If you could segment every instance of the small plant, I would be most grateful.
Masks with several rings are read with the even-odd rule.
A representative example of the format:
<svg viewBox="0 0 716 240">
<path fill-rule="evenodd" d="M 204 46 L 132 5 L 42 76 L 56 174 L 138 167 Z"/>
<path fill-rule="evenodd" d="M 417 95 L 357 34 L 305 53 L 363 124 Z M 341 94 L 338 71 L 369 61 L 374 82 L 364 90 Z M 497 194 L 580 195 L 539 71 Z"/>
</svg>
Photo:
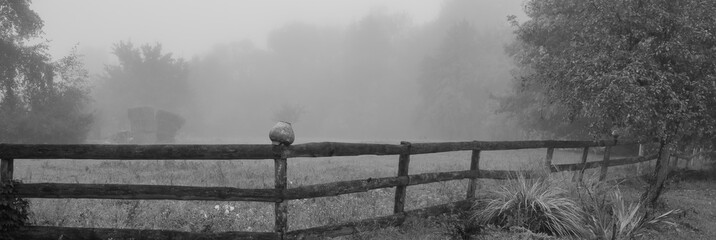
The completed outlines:
<svg viewBox="0 0 716 240">
<path fill-rule="evenodd" d="M 491 192 L 495 197 L 482 203 L 476 203 L 473 207 L 474 211 L 471 218 L 481 225 L 493 224 L 499 226 L 508 228 L 513 227 L 521 227 L 536 233 L 546 233 L 561 236 L 585 236 L 589 233 L 584 229 L 582 219 L 583 213 L 580 207 L 572 200 L 566 196 L 566 191 L 554 184 L 546 177 L 540 177 L 528 180 L 523 174 L 519 174 L 516 179 L 507 181 Z"/>
<path fill-rule="evenodd" d="M 593 181 L 585 181 L 577 191 L 585 214 L 585 225 L 589 230 L 595 239 L 606 240 L 612 240 L 633 239 L 639 236 L 647 229 L 660 224 L 676 225 L 668 220 L 682 211 L 679 210 L 671 210 L 659 215 L 651 215 L 643 208 L 641 203 L 629 203 L 623 197 L 617 185 L 611 186 L 603 182 L 597 181 L 593 178 L 589 178 Z"/>
<path fill-rule="evenodd" d="M 443 231 L 442 234 L 448 236 L 452 239 L 461 239 L 466 240 L 471 239 L 471 236 L 480 232 L 482 227 L 481 225 L 474 224 L 468 216 L 464 216 L 462 215 L 450 215 L 445 218 L 441 223 Z"/>
<path fill-rule="evenodd" d="M 0 217 L 0 239 L 14 239 L 11 235 L 12 232 L 17 230 L 25 225 L 28 220 L 28 210 L 29 202 L 20 198 L 15 190 L 15 187 L 20 181 L 10 180 L 12 181 L 3 181 L 0 185 Z"/>
</svg>

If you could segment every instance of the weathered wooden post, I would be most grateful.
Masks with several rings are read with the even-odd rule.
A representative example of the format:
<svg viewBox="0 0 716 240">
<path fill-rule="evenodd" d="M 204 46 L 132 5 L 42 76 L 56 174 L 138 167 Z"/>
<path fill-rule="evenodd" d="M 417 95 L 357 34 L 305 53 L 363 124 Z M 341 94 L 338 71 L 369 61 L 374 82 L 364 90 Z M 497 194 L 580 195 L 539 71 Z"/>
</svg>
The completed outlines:
<svg viewBox="0 0 716 240">
<path fill-rule="evenodd" d="M 613 145 L 605 147 L 604 157 L 602 163 L 602 165 L 600 173 L 600 181 L 602 181 L 606 180 L 609 163 L 608 163 L 612 146 L 616 146 L 618 142 L 618 138 L 622 132 L 622 130 L 618 128 L 613 128 L 611 132 L 611 136 L 612 136 L 614 141 Z"/>
<path fill-rule="evenodd" d="M 694 164 L 694 158 L 698 157 L 697 156 L 697 151 L 696 147 L 693 147 L 692 152 L 692 154 L 687 161 L 685 168 L 688 170 L 692 169 Z"/>
<path fill-rule="evenodd" d="M 287 220 L 288 212 L 287 203 L 285 200 L 283 193 L 287 187 L 287 157 L 288 147 L 294 142 L 295 136 L 290 123 L 283 122 L 279 122 L 270 130 L 269 137 L 272 142 L 275 167 L 275 189 L 281 192 L 281 199 L 275 203 L 275 224 L 274 231 L 279 234 L 280 239 L 284 239 L 285 235 L 288 231 L 288 225 Z"/>
<path fill-rule="evenodd" d="M 275 226 L 274 230 L 278 233 L 282 240 L 288 229 L 287 220 L 288 211 L 287 207 L 287 203 L 283 197 L 283 192 L 287 187 L 287 160 L 283 154 L 285 148 L 287 147 L 282 145 L 273 146 L 274 151 L 275 175 L 275 189 L 281 191 L 281 199 L 275 203 Z"/>
<path fill-rule="evenodd" d="M 14 161 L 14 159 L 10 158 L 2 158 L 0 161 L 0 182 L 2 182 L 9 181 L 13 179 Z"/>
<path fill-rule="evenodd" d="M 551 147 L 547 149 L 547 153 L 544 162 L 545 172 L 547 177 L 549 176 L 552 171 L 552 161 L 553 157 L 554 149 L 555 148 Z"/>
<path fill-rule="evenodd" d="M 474 174 L 475 172 L 476 176 L 470 179 L 467 191 L 467 199 L 470 199 L 475 197 L 476 190 L 477 186 L 477 180 L 479 177 L 480 171 L 479 166 L 480 154 L 480 150 L 472 150 L 471 161 L 470 169 Z"/>
<path fill-rule="evenodd" d="M 642 166 L 644 162 L 640 162 L 636 164 L 637 177 L 642 175 Z M 644 157 L 644 149 L 643 144 L 639 144 L 638 157 Z"/>
<path fill-rule="evenodd" d="M 607 174 L 608 169 L 609 165 L 610 154 L 612 146 L 606 146 L 604 152 L 600 174 L 600 176 L 599 180 L 602 181 L 606 180 Z"/>
<path fill-rule="evenodd" d="M 583 176 L 586 169 L 586 164 L 588 156 L 589 151 L 589 147 L 584 147 L 582 156 L 581 161 L 581 169 L 574 174 L 573 178 L 576 178 L 576 181 L 581 182 L 583 181 Z M 575 179 L 572 180 L 575 181 Z"/>
<path fill-rule="evenodd" d="M 398 177 L 404 176 L 408 176 L 409 170 L 411 142 L 400 142 L 406 148 L 405 152 L 399 155 L 398 172 Z M 404 208 L 406 195 L 406 191 L 407 185 L 402 184 L 396 187 L 394 206 L 394 212 L 395 214 L 404 212 Z"/>
</svg>

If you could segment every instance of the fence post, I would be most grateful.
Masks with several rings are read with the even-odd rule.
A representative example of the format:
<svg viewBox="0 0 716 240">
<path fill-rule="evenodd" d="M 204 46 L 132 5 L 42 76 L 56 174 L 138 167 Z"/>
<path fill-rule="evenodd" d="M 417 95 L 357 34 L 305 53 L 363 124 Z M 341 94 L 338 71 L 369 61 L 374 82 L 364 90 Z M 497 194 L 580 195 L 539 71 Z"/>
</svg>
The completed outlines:
<svg viewBox="0 0 716 240">
<path fill-rule="evenodd" d="M 470 169 L 472 172 L 476 172 L 477 176 L 478 177 L 472 178 L 470 179 L 467 191 L 467 199 L 475 198 L 475 194 L 477 186 L 477 179 L 479 176 L 479 170 L 480 150 L 472 150 L 471 161 Z"/>
<path fill-rule="evenodd" d="M 688 160 L 685 167 L 688 170 L 692 169 L 694 164 L 694 157 L 695 159 L 697 155 L 697 151 L 696 147 L 693 147 L 692 152 L 692 154 Z"/>
<path fill-rule="evenodd" d="M 406 151 L 402 154 L 401 153 L 399 157 L 398 172 L 398 177 L 403 176 L 407 176 L 408 174 L 410 158 L 410 153 L 411 143 L 407 142 L 401 142 L 401 146 L 402 145 L 406 147 Z M 400 185 L 396 187 L 394 207 L 394 212 L 395 214 L 404 212 L 405 199 L 406 195 L 406 191 L 407 185 Z"/>
<path fill-rule="evenodd" d="M 583 180 L 583 176 L 586 168 L 586 164 L 588 156 L 589 151 L 589 147 L 584 147 L 582 156 L 581 161 L 581 166 L 582 166 L 580 170 L 574 173 L 573 180 L 574 181 L 582 182 Z"/>
<path fill-rule="evenodd" d="M 273 148 L 274 157 L 275 173 L 275 189 L 281 192 L 281 199 L 275 203 L 275 224 L 274 231 L 279 234 L 279 238 L 283 239 L 288 230 L 287 217 L 288 213 L 287 202 L 285 201 L 283 192 L 287 187 L 287 159 L 284 153 L 287 147 L 282 144 L 280 145 L 274 145 Z"/>
<path fill-rule="evenodd" d="M 636 164 L 637 177 L 642 175 L 642 166 L 644 162 L 640 162 Z M 644 157 L 644 151 L 643 144 L 639 144 L 638 157 Z"/>
<path fill-rule="evenodd" d="M 604 152 L 604 154 L 601 168 L 599 181 L 603 181 L 606 180 L 609 163 L 608 162 L 610 157 L 611 147 L 613 146 L 606 146 Z"/>
<path fill-rule="evenodd" d="M 547 177 L 552 171 L 552 162 L 554 150 L 555 149 L 551 147 L 547 149 L 547 152 L 544 163 L 544 168 L 545 166 Z"/>
<path fill-rule="evenodd" d="M 14 159 L 10 158 L 2 158 L 0 161 L 0 181 L 2 182 L 9 181 L 13 179 Z"/>
</svg>

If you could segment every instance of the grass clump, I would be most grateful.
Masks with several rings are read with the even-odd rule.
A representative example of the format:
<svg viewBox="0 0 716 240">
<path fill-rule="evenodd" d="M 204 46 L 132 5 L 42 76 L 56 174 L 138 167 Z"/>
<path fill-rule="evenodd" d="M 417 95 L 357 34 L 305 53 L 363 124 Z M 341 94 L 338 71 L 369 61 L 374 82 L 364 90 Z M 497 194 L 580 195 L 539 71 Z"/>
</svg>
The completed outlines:
<svg viewBox="0 0 716 240">
<path fill-rule="evenodd" d="M 567 196 L 567 191 L 545 176 L 528 179 L 524 174 L 518 174 L 516 179 L 507 181 L 491 191 L 492 197 L 485 200 L 476 202 L 472 216 L 476 223 L 482 225 L 494 225 L 506 228 L 520 227 L 535 233 L 545 233 L 560 236 L 588 237 L 588 232 L 584 227 L 584 214 L 581 207 L 573 200 Z"/>
<path fill-rule="evenodd" d="M 673 209 L 660 214 L 646 210 L 641 202 L 630 202 L 624 198 L 617 185 L 609 185 L 603 182 L 600 182 L 592 180 L 581 184 L 576 192 L 585 213 L 585 225 L 592 235 L 591 239 L 610 240 L 635 239 L 650 229 L 663 224 L 674 226 L 677 225 L 669 220 L 680 213 L 682 210 Z"/>
</svg>

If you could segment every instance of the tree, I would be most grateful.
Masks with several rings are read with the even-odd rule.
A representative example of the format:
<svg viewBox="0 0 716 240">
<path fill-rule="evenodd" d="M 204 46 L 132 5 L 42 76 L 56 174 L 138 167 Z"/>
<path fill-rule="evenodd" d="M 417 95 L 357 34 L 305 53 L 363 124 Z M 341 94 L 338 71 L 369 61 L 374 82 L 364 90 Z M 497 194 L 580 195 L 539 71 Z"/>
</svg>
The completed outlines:
<svg viewBox="0 0 716 240">
<path fill-rule="evenodd" d="M 175 58 L 169 53 L 163 53 L 161 44 L 151 45 L 147 44 L 137 48 L 130 42 L 121 41 L 113 47 L 113 53 L 119 61 L 118 65 L 106 66 L 106 74 L 97 94 L 98 102 L 105 112 L 107 120 L 121 123 L 126 121 L 127 109 L 133 107 L 148 106 L 175 112 L 180 112 L 185 109 L 191 95 L 188 86 L 188 67 L 182 58 Z"/>
<path fill-rule="evenodd" d="M 548 106 L 561 106 L 566 122 L 580 119 L 587 121 L 588 131 L 594 137 L 603 136 L 616 129 L 632 138 L 644 140 L 658 139 L 662 145 L 655 172 L 659 178 L 646 190 L 643 200 L 653 205 L 661 192 L 666 177 L 668 156 L 677 144 L 713 138 L 716 131 L 716 37 L 716 14 L 716 2 L 707 0 L 673 1 L 669 0 L 607 1 L 532 0 L 526 3 L 526 13 L 531 19 L 521 24 L 514 22 L 519 47 L 513 56 L 520 68 L 520 74 L 516 79 L 520 90 L 533 91 L 537 90 L 545 100 L 540 102 Z"/>
<path fill-rule="evenodd" d="M 40 36 L 43 23 L 41 19 L 29 6 L 29 1 L 0 1 L 0 142 L 33 143 L 78 143 L 84 141 L 93 117 L 85 111 L 85 106 L 89 100 L 86 85 L 87 73 L 74 51 L 68 56 L 53 62 L 47 51 L 47 46 L 43 43 L 32 45 L 30 41 Z"/>
<path fill-rule="evenodd" d="M 473 139 L 486 133 L 487 121 L 491 114 L 491 107 L 490 90 L 496 90 L 499 81 L 508 78 L 503 73 L 507 72 L 505 68 L 506 64 L 502 59 L 506 58 L 502 52 L 493 50 L 502 45 L 498 39 L 492 39 L 487 32 L 479 33 L 470 22 L 463 21 L 452 25 L 446 32 L 444 38 L 434 54 L 425 58 L 422 63 L 420 75 L 418 79 L 422 99 L 419 110 L 422 122 L 428 125 L 435 135 L 442 137 L 454 138 Z"/>
</svg>

